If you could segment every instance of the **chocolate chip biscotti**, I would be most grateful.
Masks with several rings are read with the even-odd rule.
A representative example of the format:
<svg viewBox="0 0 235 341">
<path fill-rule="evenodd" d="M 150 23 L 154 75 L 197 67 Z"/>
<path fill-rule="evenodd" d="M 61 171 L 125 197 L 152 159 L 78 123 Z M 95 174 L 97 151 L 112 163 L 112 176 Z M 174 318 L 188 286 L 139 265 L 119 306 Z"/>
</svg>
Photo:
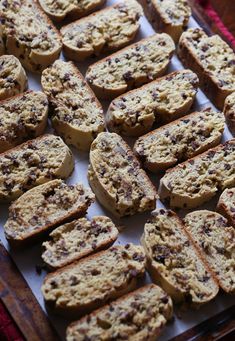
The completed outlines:
<svg viewBox="0 0 235 341">
<path fill-rule="evenodd" d="M 233 187 L 225 190 L 220 197 L 217 206 L 217 211 L 228 219 L 229 223 L 234 227 L 235 227 L 235 187 Z"/>
<path fill-rule="evenodd" d="M 186 28 L 191 14 L 191 10 L 187 0 L 138 0 L 141 5 L 143 6 L 144 12 L 146 16 L 149 20 L 155 30 L 158 32 L 160 31 L 169 34 L 173 38 L 176 43 L 179 39 L 185 28 Z"/>
<path fill-rule="evenodd" d="M 109 130 L 127 136 L 139 136 L 150 131 L 154 124 L 157 123 L 169 122 L 187 113 L 191 106 L 197 93 L 198 81 L 196 74 L 189 70 L 183 70 L 181 71 L 177 71 L 156 80 L 136 90 L 133 90 L 113 100 L 109 107 L 108 111 L 106 115 L 106 120 Z"/>
<path fill-rule="evenodd" d="M 48 103 L 46 95 L 41 92 L 28 91 L 22 94 L 20 94 L 10 99 L 0 102 L 0 153 L 12 148 L 28 139 L 37 137 L 43 133 L 45 129 L 47 124 L 48 108 Z"/>
<path fill-rule="evenodd" d="M 38 4 L 36 0 L 8 0 L 0 2 L 1 21 L 2 31 L 0 31 L 6 53 L 15 55 L 26 69 L 35 72 L 40 72 L 58 58 L 62 47 L 61 39 L 59 33 L 47 16 L 43 12 Z"/>
<path fill-rule="evenodd" d="M 145 224 L 144 233 L 141 239 L 148 261 L 148 268 L 153 281 L 160 284 L 165 291 L 173 298 L 175 302 L 186 302 L 193 306 L 199 306 L 210 301 L 217 295 L 219 288 L 209 271 L 207 266 L 204 264 L 199 252 L 194 246 L 188 235 L 184 229 L 183 223 L 172 210 L 158 209 L 152 213 L 152 219 Z"/>
<path fill-rule="evenodd" d="M 196 244 L 199 248 L 202 256 L 207 263 L 217 281 L 223 290 L 228 293 L 235 293 L 235 232 L 234 228 L 229 226 L 227 220 L 219 214 L 211 211 L 204 210 L 200 211 L 197 211 L 187 214 L 184 220 L 187 231 L 188 231 Z"/>
<path fill-rule="evenodd" d="M 83 17 L 94 11 L 104 4 L 107 1 L 105 0 L 61 0 L 57 1 L 51 0 L 39 0 L 39 2 L 42 8 L 47 15 L 53 20 L 57 22 L 59 22 L 68 17 L 72 19 L 76 18 L 77 19 L 81 17 Z"/>
<path fill-rule="evenodd" d="M 114 243 L 118 236 L 118 231 L 110 218 L 103 216 L 97 216 L 89 220 L 85 218 L 81 218 L 61 226 L 54 230 L 50 234 L 51 239 L 42 244 L 44 251 L 42 255 L 42 258 L 45 264 L 51 269 L 59 268 L 80 259 L 93 253 L 109 247 Z"/>
<path fill-rule="evenodd" d="M 18 59 L 12 55 L 2 55 L 4 56 L 0 56 L 0 100 L 3 100 L 16 95 L 23 92 L 27 89 L 27 77 L 24 69 Z"/>
<path fill-rule="evenodd" d="M 101 133 L 91 145 L 90 156 L 90 165 L 88 171 L 88 179 L 91 187 L 96 195 L 97 198 L 104 207 L 116 216 L 121 217 L 132 215 L 154 209 L 156 205 L 156 200 L 157 196 L 155 188 L 146 174 L 140 167 L 140 164 L 129 147 L 121 137 L 114 133 Z"/>
<path fill-rule="evenodd" d="M 52 135 L 44 135 L 42 136 L 24 143 L 1 154 L 0 155 L 0 202 L 4 202 L 13 200 L 17 198 L 25 192 L 33 187 L 50 181 L 55 178 L 59 178 L 63 179 L 69 177 L 73 170 L 74 166 L 73 156 L 70 150 L 60 137 Z"/>
<path fill-rule="evenodd" d="M 145 83 L 147 83 L 163 75 L 166 71 L 169 64 L 175 48 L 174 42 L 169 35 L 162 33 L 164 34 L 156 34 L 128 47 L 90 66 L 86 74 L 86 79 L 98 97 L 108 99 L 116 97 L 129 90 L 140 86 Z"/>
<path fill-rule="evenodd" d="M 67 186 L 62 180 L 53 180 L 49 182 L 36 187 L 28 191 L 15 201 L 11 205 L 9 209 L 9 217 L 4 227 L 5 235 L 9 242 L 20 245 L 22 243 L 37 237 L 57 226 L 73 218 L 83 216 L 92 202 L 94 201 L 94 196 L 90 189 L 86 189 L 80 184 Z"/>
<path fill-rule="evenodd" d="M 66 143 L 72 145 L 81 150 L 88 151 L 92 142 L 100 132 L 105 131 L 105 126 L 102 107 L 92 91 L 86 83 L 83 77 L 75 65 L 71 62 L 65 62 L 57 59 L 52 66 L 43 71 L 41 81 L 42 87 L 49 99 L 49 103 L 52 110 L 52 124 L 58 134 L 62 136 Z"/>
<path fill-rule="evenodd" d="M 153 284 L 149 284 L 129 294 L 102 308 L 95 311 L 89 315 L 70 325 L 67 330 L 66 341 L 79 341 L 94 340 L 98 341 L 103 340 L 124 340 L 153 341 L 159 336 L 167 321 L 171 319 L 173 312 L 172 301 L 161 288 Z"/>
<path fill-rule="evenodd" d="M 129 0 L 127 1 L 123 1 L 112 6 L 108 7 L 89 16 L 74 22 L 66 26 L 62 27 L 61 32 L 63 44 L 63 50 L 66 57 L 77 61 L 81 61 L 93 55 L 99 55 L 104 52 L 117 50 L 129 44 L 134 38 L 140 26 L 138 22 L 139 19 L 142 14 L 142 7 L 134 0 Z"/>
<path fill-rule="evenodd" d="M 136 288 L 137 282 L 137 278 L 143 276 L 145 271 L 145 255 L 142 247 L 131 244 L 124 246 L 114 246 L 109 249 L 83 259 L 65 267 L 51 274 L 47 275 L 42 286 L 42 291 L 44 299 L 48 306 L 56 312 L 61 313 L 67 316 L 70 315 L 76 316 L 83 315 L 105 304 L 109 301 L 113 300 Z"/>
<path fill-rule="evenodd" d="M 226 120 L 227 123 L 230 130 L 234 135 L 235 133 L 235 92 L 234 92 L 226 98 L 224 108 L 224 113 Z"/>
<path fill-rule="evenodd" d="M 213 103 L 221 110 L 223 109 L 225 98 L 230 94 L 235 91 L 235 84 L 234 80 L 235 74 L 235 55 L 232 49 L 217 35 L 209 37 L 206 34 L 202 29 L 194 28 L 183 33 L 180 39 L 178 49 L 178 55 L 185 67 L 192 69 L 198 76 L 200 81 L 200 86 Z"/>
<path fill-rule="evenodd" d="M 226 188 L 235 186 L 235 138 L 223 144 L 211 149 L 210 150 L 187 161 L 167 171 L 160 181 L 159 194 L 161 199 L 167 202 L 171 207 L 188 208 L 194 208 L 208 201 L 219 192 Z"/>
<path fill-rule="evenodd" d="M 139 138 L 134 145 L 134 152 L 143 163 L 144 167 L 154 172 L 162 171 L 173 166 L 177 163 L 184 161 L 197 155 L 219 144 L 221 140 L 224 128 L 224 114 L 208 108 L 200 112 L 193 113 L 153 131 Z"/>
</svg>

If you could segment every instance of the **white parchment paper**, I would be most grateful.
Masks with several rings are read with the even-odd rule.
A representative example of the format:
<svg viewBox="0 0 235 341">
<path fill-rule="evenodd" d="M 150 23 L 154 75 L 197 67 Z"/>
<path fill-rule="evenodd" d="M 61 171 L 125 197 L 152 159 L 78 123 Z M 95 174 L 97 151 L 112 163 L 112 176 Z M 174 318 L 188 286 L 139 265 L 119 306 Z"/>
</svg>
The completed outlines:
<svg viewBox="0 0 235 341">
<path fill-rule="evenodd" d="M 42 263 L 40 256 L 41 254 L 41 245 L 39 244 L 19 251 L 11 250 L 4 236 L 3 227 L 8 215 L 8 206 L 0 206 L 0 237 L 3 244 L 7 248 L 16 264 L 42 307 L 46 312 L 40 288 L 46 273 L 44 270 L 41 274 L 37 274 L 35 266 Z M 222 311 L 235 303 L 233 297 L 220 293 L 215 300 L 196 311 L 176 312 L 174 321 L 168 324 L 161 336 L 160 340 L 165 341 L 183 332 L 197 324 Z M 117 243 L 122 244 L 130 242 L 138 244 L 143 231 L 144 224 L 149 217 L 150 213 L 140 215 L 123 219 L 119 221 L 114 220 L 117 224 L 123 228 Z M 88 158 L 88 153 L 78 152 L 72 148 L 75 156 L 75 169 L 73 175 L 68 179 L 68 183 L 75 183 L 80 182 L 88 186 L 87 178 Z M 49 318 L 60 336 L 64 341 L 66 327 L 69 322 L 63 318 L 50 314 Z M 155 33 L 146 19 L 142 17 L 140 33 L 137 36 L 136 41 Z M 194 106 L 191 111 L 205 107 L 212 106 L 207 97 L 199 90 Z M 97 215 L 107 215 L 114 218 L 96 202 L 88 209 L 88 218 Z M 29 81 L 29 88 L 35 90 L 40 90 L 40 76 L 28 73 Z M 183 67 L 176 56 L 174 56 L 168 71 L 169 72 L 176 70 L 183 69 Z M 93 59 L 85 63 L 81 63 L 77 64 L 80 71 L 84 74 L 89 64 L 93 63 L 97 59 Z M 233 138 L 226 127 L 223 137 L 223 141 Z M 208 205 L 204 205 L 203 208 L 214 209 L 217 198 Z M 159 178 L 150 174 L 151 181 L 158 186 Z M 194 19 L 192 17 L 188 26 L 192 27 L 198 26 Z M 108 6 L 119 1 L 107 1 Z M 128 139 L 128 143 L 132 146 L 134 141 L 133 139 Z M 145 280 L 142 284 L 150 281 L 147 275 Z M 102 103 L 105 110 L 109 103 Z M 156 206 L 161 207 L 163 206 L 159 200 Z M 51 131 L 49 127 L 47 131 Z M 45 341 L 51 340 L 41 340 Z"/>
</svg>

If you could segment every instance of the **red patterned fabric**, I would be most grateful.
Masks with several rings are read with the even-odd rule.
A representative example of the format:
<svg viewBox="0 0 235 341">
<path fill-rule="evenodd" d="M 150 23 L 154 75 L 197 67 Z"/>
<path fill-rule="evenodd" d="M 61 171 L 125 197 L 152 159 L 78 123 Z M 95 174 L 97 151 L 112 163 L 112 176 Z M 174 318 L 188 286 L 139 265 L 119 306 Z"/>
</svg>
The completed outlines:
<svg viewBox="0 0 235 341">
<path fill-rule="evenodd" d="M 0 340 L 3 341 L 24 341 L 24 339 L 21 334 L 18 328 L 15 324 L 5 307 L 1 301 L 0 302 Z"/>
<path fill-rule="evenodd" d="M 203 7 L 207 15 L 213 20 L 215 24 L 222 33 L 223 33 L 224 37 L 226 37 L 228 41 L 230 41 L 233 46 L 235 47 L 235 38 L 231 32 L 230 32 L 221 19 L 219 15 L 215 10 L 212 5 L 211 6 L 210 0 L 197 0 L 199 4 Z M 224 0 L 220 0 L 222 1 Z"/>
</svg>

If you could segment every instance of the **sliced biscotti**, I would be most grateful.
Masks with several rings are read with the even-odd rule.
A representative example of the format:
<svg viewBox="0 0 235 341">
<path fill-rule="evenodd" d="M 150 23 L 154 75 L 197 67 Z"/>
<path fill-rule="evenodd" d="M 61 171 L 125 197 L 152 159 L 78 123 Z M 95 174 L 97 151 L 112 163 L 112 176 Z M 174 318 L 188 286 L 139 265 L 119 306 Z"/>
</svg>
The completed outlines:
<svg viewBox="0 0 235 341">
<path fill-rule="evenodd" d="M 4 56 L 0 56 L 0 100 L 3 100 L 16 95 L 23 92 L 27 89 L 27 77 L 24 69 L 18 59 L 12 55 L 2 55 Z"/>
<path fill-rule="evenodd" d="M 159 336 L 167 321 L 172 318 L 173 312 L 172 301 L 161 288 L 153 284 L 149 284 L 129 294 L 102 308 L 95 311 L 89 315 L 70 325 L 67 329 L 66 341 L 102 340 L 127 340 L 150 341 L 154 340 Z"/>
<path fill-rule="evenodd" d="M 36 187 L 28 191 L 15 201 L 11 205 L 9 209 L 9 217 L 4 227 L 5 236 L 11 244 L 19 245 L 33 238 L 39 237 L 41 235 L 45 232 L 73 218 L 83 216 L 92 202 L 94 201 L 94 196 L 90 189 L 85 189 L 82 184 L 72 185 L 67 185 L 61 180 L 54 180 Z"/>
<path fill-rule="evenodd" d="M 175 302 L 186 302 L 194 306 L 199 306 L 210 301 L 217 295 L 219 288 L 217 284 L 211 275 L 195 247 L 184 229 L 183 223 L 172 210 L 158 209 L 152 213 L 152 219 L 145 224 L 144 233 L 141 239 L 148 261 L 148 269 L 154 282 L 159 283 L 166 292 L 173 298 Z"/>
<path fill-rule="evenodd" d="M 179 39 L 185 28 L 186 28 L 191 14 L 191 10 L 187 0 L 138 0 L 141 5 L 143 6 L 144 12 L 146 16 L 149 20 L 153 27 L 157 32 L 164 32 L 168 34 L 173 38 L 176 43 Z"/>
<path fill-rule="evenodd" d="M 5 100 L 0 103 L 0 153 L 12 148 L 28 139 L 37 137 L 43 133 L 45 129 L 47 124 L 48 110 L 48 103 L 46 95 L 41 92 L 28 91 L 22 94 L 17 95 L 13 98 Z"/>
<path fill-rule="evenodd" d="M 235 55 L 232 49 L 217 35 L 209 37 L 206 34 L 202 29 L 194 28 L 183 33 L 180 39 L 178 49 L 178 54 L 184 66 L 193 70 L 198 76 L 200 81 L 200 85 L 212 102 L 221 110 L 223 109 L 225 98 L 230 94 L 235 91 L 235 84 L 234 80 L 235 74 Z"/>
<path fill-rule="evenodd" d="M 110 7 L 108 7 L 89 16 L 74 22 L 66 26 L 62 27 L 61 32 L 63 44 L 63 51 L 66 57 L 77 61 L 81 61 L 93 55 L 99 55 L 104 52 L 117 50 L 129 44 L 134 38 L 140 26 L 138 21 L 142 13 L 142 7 L 134 0 L 130 0 L 128 1 L 123 1 Z"/>
<path fill-rule="evenodd" d="M 124 246 L 114 246 L 109 249 L 83 259 L 65 267 L 51 274 L 47 275 L 42 286 L 42 291 L 45 301 L 49 307 L 59 313 L 75 315 L 81 315 L 91 311 L 105 304 L 109 301 L 121 296 L 135 288 L 137 284 L 137 278 L 143 276 L 145 271 L 145 255 L 142 247 L 131 244 Z"/>
<path fill-rule="evenodd" d="M 154 172 L 163 171 L 179 162 L 181 162 L 193 157 L 219 144 L 221 140 L 224 128 L 224 117 L 223 113 L 214 111 L 209 108 L 199 112 L 193 113 L 153 131 L 139 138 L 134 145 L 134 152 L 143 163 L 144 167 Z"/>
<path fill-rule="evenodd" d="M 102 249 L 108 248 L 110 246 L 114 243 L 118 236 L 118 231 L 110 218 L 103 216 L 96 216 L 90 220 L 83 218 L 78 219 L 59 227 L 50 233 L 51 240 L 47 241 L 42 244 L 44 251 L 42 255 L 42 258 L 45 264 L 51 269 L 59 268 L 79 259 L 89 255 Z"/>
<path fill-rule="evenodd" d="M 210 200 L 218 191 L 222 191 L 226 188 L 235 186 L 235 138 L 222 145 L 220 145 L 177 166 L 167 171 L 160 181 L 159 194 L 161 199 L 167 202 L 171 207 L 188 208 L 194 208 Z"/>
<path fill-rule="evenodd" d="M 77 18 L 83 17 L 94 11 L 104 4 L 106 0 L 65 0 L 56 1 L 52 0 L 39 0 L 39 2 L 42 8 L 47 15 L 54 21 L 58 22 L 62 21 L 65 17 L 74 18 L 79 19 Z"/>
<path fill-rule="evenodd" d="M 101 133 L 91 145 L 90 156 L 90 164 L 88 172 L 88 179 L 91 187 L 102 205 L 114 215 L 120 217 L 131 215 L 154 209 L 156 205 L 156 200 L 157 196 L 155 188 L 146 174 L 145 171 L 140 168 L 140 164 L 129 147 L 121 137 L 114 133 Z"/>
<path fill-rule="evenodd" d="M 66 143 L 72 145 L 81 150 L 88 151 L 92 142 L 100 132 L 105 131 L 105 126 L 102 107 L 92 91 L 86 83 L 83 77 L 75 65 L 71 62 L 65 62 L 57 59 L 52 66 L 43 71 L 41 81 L 43 90 L 49 98 L 49 102 L 52 110 L 52 124 L 58 134 L 62 136 Z"/>
<path fill-rule="evenodd" d="M 229 226 L 227 220 L 219 214 L 211 211 L 204 210 L 200 211 L 197 211 L 187 214 L 184 220 L 185 222 L 185 226 L 190 235 L 200 250 L 202 256 L 207 263 L 213 273 L 214 276 L 218 281 L 222 289 L 228 293 L 235 293 L 235 232 L 234 228 Z"/>
<path fill-rule="evenodd" d="M 234 188 L 226 189 L 222 194 L 219 199 L 217 206 L 217 211 L 228 219 L 229 223 L 234 227 L 235 227 L 235 186 Z"/>
<path fill-rule="evenodd" d="M 230 130 L 234 135 L 235 133 L 235 92 L 234 92 L 228 96 L 225 101 L 224 109 L 224 113 L 226 120 L 227 123 Z"/>
<path fill-rule="evenodd" d="M 151 81 L 163 75 L 166 71 L 174 51 L 175 47 L 174 43 L 170 36 L 164 33 L 162 34 L 156 34 L 128 47 L 90 66 L 86 74 L 86 79 L 99 98 L 107 99 L 114 98 L 131 89 L 138 87 L 143 84 Z"/>
<path fill-rule="evenodd" d="M 0 202 L 5 202 L 13 200 L 17 198 L 29 189 L 36 186 L 50 181 L 55 178 L 59 178 L 63 179 L 69 177 L 73 170 L 74 166 L 74 161 L 73 156 L 70 150 L 60 137 L 52 135 L 44 135 L 42 136 L 24 143 L 1 154 L 0 155 Z"/>
<path fill-rule="evenodd" d="M 157 123 L 169 122 L 187 113 L 191 106 L 197 93 L 198 81 L 196 74 L 189 70 L 181 70 L 170 74 L 154 81 L 136 90 L 133 90 L 113 100 L 109 107 L 108 111 L 106 115 L 106 120 L 109 130 L 127 136 L 140 136 L 150 131 L 154 124 Z"/>
<path fill-rule="evenodd" d="M 38 4 L 36 0 L 10 0 L 6 1 L 1 1 L 0 6 L 2 25 L 2 30 L 1 34 L 5 47 L 6 53 L 15 55 L 21 62 L 24 67 L 29 70 L 35 72 L 40 72 L 58 58 L 62 47 L 61 39 L 59 33 L 48 18 L 43 12 Z"/>
</svg>

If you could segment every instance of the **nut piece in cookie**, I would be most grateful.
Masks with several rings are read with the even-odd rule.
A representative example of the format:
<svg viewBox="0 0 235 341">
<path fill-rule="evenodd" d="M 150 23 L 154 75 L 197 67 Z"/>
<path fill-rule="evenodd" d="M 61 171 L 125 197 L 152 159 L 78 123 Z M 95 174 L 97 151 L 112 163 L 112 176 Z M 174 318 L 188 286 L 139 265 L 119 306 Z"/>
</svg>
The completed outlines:
<svg viewBox="0 0 235 341">
<path fill-rule="evenodd" d="M 234 92 L 226 98 L 224 108 L 224 113 L 226 120 L 228 126 L 230 131 L 231 131 L 234 136 L 235 132 L 235 92 Z"/>
<path fill-rule="evenodd" d="M 228 219 L 229 223 L 234 227 L 235 227 L 235 189 L 234 187 L 232 188 L 226 189 L 221 195 L 218 202 L 217 207 L 217 211 L 221 214 Z"/>
</svg>

